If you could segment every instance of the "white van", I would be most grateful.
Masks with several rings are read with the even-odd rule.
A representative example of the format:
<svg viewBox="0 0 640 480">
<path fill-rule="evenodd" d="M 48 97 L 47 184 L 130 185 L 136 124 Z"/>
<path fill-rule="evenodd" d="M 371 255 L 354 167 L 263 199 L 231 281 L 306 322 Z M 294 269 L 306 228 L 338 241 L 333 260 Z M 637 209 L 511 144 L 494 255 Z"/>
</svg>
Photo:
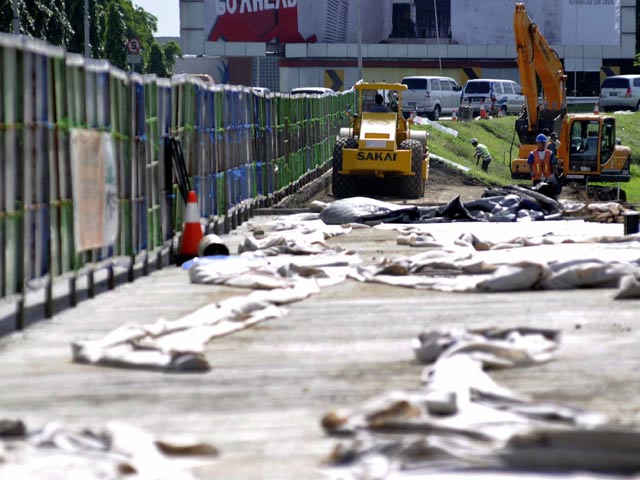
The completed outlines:
<svg viewBox="0 0 640 480">
<path fill-rule="evenodd" d="M 453 111 L 458 109 L 460 105 L 460 92 L 462 89 L 458 83 L 453 79 L 449 77 L 431 76 L 413 76 L 402 78 L 401 83 L 407 85 L 408 90 L 403 93 L 403 111 L 406 117 L 412 112 L 416 112 L 419 115 L 425 115 L 432 120 L 438 120 L 442 114 L 451 115 Z"/>
<path fill-rule="evenodd" d="M 475 114 L 479 112 L 482 104 L 488 112 L 492 110 L 494 114 L 502 111 L 503 114 L 519 114 L 525 103 L 525 98 L 522 92 L 520 85 L 515 82 L 510 80 L 490 79 L 475 79 L 468 80 L 462 92 L 461 103 L 463 105 L 469 104 Z"/>
<path fill-rule="evenodd" d="M 616 109 L 640 110 L 640 75 L 620 75 L 607 77 L 602 84 L 599 100 L 599 107 L 607 113 Z"/>
</svg>

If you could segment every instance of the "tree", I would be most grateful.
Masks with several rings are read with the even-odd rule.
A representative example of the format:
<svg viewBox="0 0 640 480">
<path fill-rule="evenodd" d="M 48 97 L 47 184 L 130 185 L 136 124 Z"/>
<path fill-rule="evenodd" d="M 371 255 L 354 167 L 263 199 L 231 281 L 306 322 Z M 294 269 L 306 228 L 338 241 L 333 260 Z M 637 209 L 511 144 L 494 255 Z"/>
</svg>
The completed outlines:
<svg viewBox="0 0 640 480">
<path fill-rule="evenodd" d="M 13 15 L 12 4 L 11 0 L 0 0 L 0 32 L 12 32 L 12 21 Z"/>
<path fill-rule="evenodd" d="M 160 77 L 167 77 L 168 75 L 166 66 L 164 60 L 164 55 L 162 50 L 160 46 L 156 41 L 151 46 L 149 57 L 149 61 L 146 69 L 147 73 L 155 74 Z"/>
<path fill-rule="evenodd" d="M 69 44 L 71 37 L 74 32 L 66 14 L 66 10 L 64 0 L 50 0 L 48 3 L 48 11 L 42 10 L 47 13 L 48 17 L 45 24 L 45 34 L 43 38 L 52 44 L 67 48 Z"/>
<path fill-rule="evenodd" d="M 103 38 L 104 34 L 107 2 L 103 0 L 89 0 L 90 43 L 91 47 L 91 56 L 94 58 L 104 58 Z M 84 0 L 65 0 L 67 17 L 74 30 L 69 41 L 68 50 L 76 53 L 84 53 Z"/>
<path fill-rule="evenodd" d="M 18 0 L 18 12 L 20 20 L 20 30 L 22 34 L 45 40 L 55 45 L 66 47 L 73 31 L 72 27 L 67 18 L 65 9 L 64 0 Z M 0 0 L 0 31 L 13 32 L 13 13 L 12 0 Z"/>
<path fill-rule="evenodd" d="M 127 66 L 126 55 L 126 45 L 127 39 L 124 32 L 126 28 L 120 6 L 117 1 L 112 1 L 107 8 L 105 27 L 103 40 L 104 44 L 104 56 L 115 66 L 124 70 Z"/>
<path fill-rule="evenodd" d="M 157 28 L 157 18 L 139 7 L 134 7 L 132 0 L 88 0 L 89 11 L 91 55 L 94 58 L 108 58 L 116 67 L 126 69 L 126 40 L 134 37 L 140 39 L 144 64 L 148 64 L 152 45 L 155 41 L 153 35 Z M 84 0 L 18 0 L 21 33 L 46 40 L 50 43 L 67 48 L 70 52 L 81 53 L 85 52 L 84 21 L 85 17 Z M 12 0 L 0 0 L 0 31 L 11 32 L 13 28 L 12 19 L 13 15 Z M 180 54 L 179 48 L 176 44 L 169 48 L 165 56 L 166 61 L 171 58 L 171 62 L 165 62 L 165 68 L 172 69 L 174 56 Z"/>
<path fill-rule="evenodd" d="M 174 41 L 169 41 L 162 46 L 165 64 L 167 72 L 170 76 L 173 72 L 173 68 L 175 64 L 177 56 L 178 57 L 182 58 L 182 54 L 181 49 L 178 43 Z"/>
<path fill-rule="evenodd" d="M 149 57 L 152 45 L 155 41 L 153 35 L 157 28 L 157 18 L 140 7 L 134 7 L 131 0 L 118 0 L 121 6 L 126 27 L 126 34 L 127 38 L 136 37 L 140 42 L 144 64 L 149 64 Z"/>
</svg>

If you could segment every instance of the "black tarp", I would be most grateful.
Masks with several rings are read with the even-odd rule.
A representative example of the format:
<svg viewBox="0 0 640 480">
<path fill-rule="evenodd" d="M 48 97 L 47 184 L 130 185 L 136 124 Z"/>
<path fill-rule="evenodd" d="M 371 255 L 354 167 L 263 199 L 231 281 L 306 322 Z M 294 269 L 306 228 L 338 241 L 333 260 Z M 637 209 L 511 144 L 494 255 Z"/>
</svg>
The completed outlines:
<svg viewBox="0 0 640 480">
<path fill-rule="evenodd" d="M 562 217 L 560 205 L 556 200 L 540 192 L 525 187 L 513 186 L 485 189 L 482 198 L 463 203 L 458 196 L 447 204 L 429 207 L 410 205 L 400 205 L 364 197 L 356 197 L 338 200 L 330 204 L 322 211 L 320 218 L 328 224 L 363 223 L 367 224 L 388 223 L 442 223 L 466 221 L 491 222 L 512 222 L 520 220 L 556 220 Z"/>
</svg>

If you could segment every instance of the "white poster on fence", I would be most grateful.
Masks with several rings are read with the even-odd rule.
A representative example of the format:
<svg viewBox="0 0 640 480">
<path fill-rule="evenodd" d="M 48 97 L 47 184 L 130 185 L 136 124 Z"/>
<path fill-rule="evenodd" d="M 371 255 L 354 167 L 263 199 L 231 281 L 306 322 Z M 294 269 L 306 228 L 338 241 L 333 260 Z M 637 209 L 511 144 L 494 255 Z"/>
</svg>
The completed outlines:
<svg viewBox="0 0 640 480">
<path fill-rule="evenodd" d="M 118 230 L 118 200 L 116 166 L 113 141 L 110 134 L 78 129 L 71 129 L 71 157 L 74 222 L 74 237 L 76 249 L 80 251 L 93 249 L 111 245 L 115 242 Z"/>
</svg>

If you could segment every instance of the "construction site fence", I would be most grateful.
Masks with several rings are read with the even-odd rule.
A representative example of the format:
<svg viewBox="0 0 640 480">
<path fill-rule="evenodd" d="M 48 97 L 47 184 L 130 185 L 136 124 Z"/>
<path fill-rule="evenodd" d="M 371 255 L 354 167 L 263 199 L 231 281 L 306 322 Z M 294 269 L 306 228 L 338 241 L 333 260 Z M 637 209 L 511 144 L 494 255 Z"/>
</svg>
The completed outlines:
<svg viewBox="0 0 640 480">
<path fill-rule="evenodd" d="M 196 192 L 203 224 L 219 232 L 234 227 L 252 208 L 269 205 L 329 168 L 336 133 L 349 122 L 347 112 L 355 100 L 353 91 L 320 96 L 257 93 L 248 87 L 210 84 L 186 75 L 166 79 L 123 72 L 105 61 L 87 59 L 30 38 L 0 35 L 0 126 L 0 298 L 21 297 L 31 289 L 42 287 L 50 298 L 52 280 L 65 276 L 73 280 L 88 272 L 91 285 L 94 271 L 106 268 L 110 279 L 124 257 L 130 267 L 142 257 L 144 262 L 152 261 L 172 244 L 175 231 L 181 229 L 183 202 L 178 189 L 173 157 L 165 146 L 171 139 L 178 140 L 184 153 L 187 181 Z M 115 243 L 80 252 L 74 242 L 74 219 L 73 175 L 70 136 L 74 129 L 108 133 L 113 141 L 117 175 L 118 230 Z"/>
</svg>

